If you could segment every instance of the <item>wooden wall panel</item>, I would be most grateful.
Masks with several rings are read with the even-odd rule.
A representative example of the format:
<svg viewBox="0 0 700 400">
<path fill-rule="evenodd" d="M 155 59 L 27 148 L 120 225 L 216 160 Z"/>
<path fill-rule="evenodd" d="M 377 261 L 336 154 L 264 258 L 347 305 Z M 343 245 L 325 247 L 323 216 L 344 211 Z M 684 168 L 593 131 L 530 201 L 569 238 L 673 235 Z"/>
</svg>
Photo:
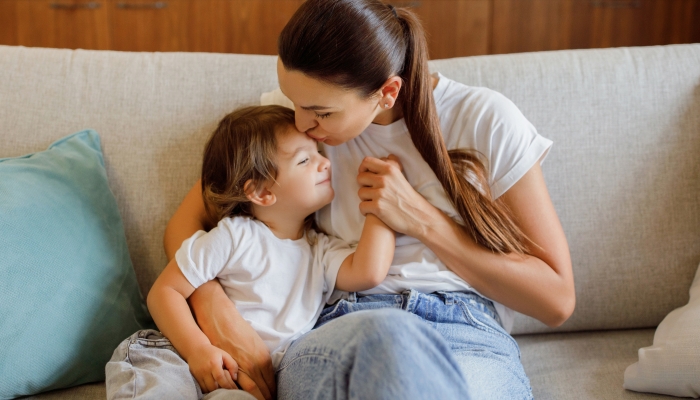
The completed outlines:
<svg viewBox="0 0 700 400">
<path fill-rule="evenodd" d="M 109 49 L 110 44 L 108 27 L 108 16 L 105 2 L 101 0 L 17 0 L 16 4 L 17 26 L 17 44 L 27 46 L 60 48 Z"/>
<path fill-rule="evenodd" d="M 18 43 L 17 35 L 18 21 L 16 9 L 17 1 L 15 0 L 0 0 L 0 44 L 5 45 L 17 45 Z"/>
</svg>

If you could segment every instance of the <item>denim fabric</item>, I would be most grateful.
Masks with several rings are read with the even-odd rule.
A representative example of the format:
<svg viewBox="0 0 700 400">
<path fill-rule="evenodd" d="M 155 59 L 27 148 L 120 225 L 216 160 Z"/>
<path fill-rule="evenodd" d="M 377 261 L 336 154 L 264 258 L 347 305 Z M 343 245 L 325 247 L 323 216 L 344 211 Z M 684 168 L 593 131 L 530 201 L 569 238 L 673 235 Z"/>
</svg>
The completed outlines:
<svg viewBox="0 0 700 400">
<path fill-rule="evenodd" d="M 107 400 L 128 399 L 148 400 L 153 399 L 232 400 L 254 400 L 253 396 L 241 390 L 233 390 L 219 389 L 203 395 L 198 384 L 190 372 L 187 362 L 183 360 L 170 341 L 159 332 L 154 330 L 142 330 L 135 333 L 120 344 L 114 352 L 112 358 L 105 367 Z"/>
<path fill-rule="evenodd" d="M 532 399 L 531 386 L 520 361 L 520 353 L 517 343 L 501 326 L 492 302 L 474 293 L 444 292 L 425 294 L 414 291 L 408 291 L 401 295 L 383 294 L 358 297 L 354 294 L 323 310 L 315 329 L 295 341 L 289 348 L 278 369 L 278 393 L 282 399 Z"/>
</svg>

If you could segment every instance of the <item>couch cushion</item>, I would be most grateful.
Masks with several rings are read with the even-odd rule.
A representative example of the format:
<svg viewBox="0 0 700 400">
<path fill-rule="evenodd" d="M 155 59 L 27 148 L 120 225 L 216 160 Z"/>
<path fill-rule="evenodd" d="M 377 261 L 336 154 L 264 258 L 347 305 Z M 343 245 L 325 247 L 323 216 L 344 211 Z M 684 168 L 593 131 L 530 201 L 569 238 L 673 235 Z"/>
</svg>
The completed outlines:
<svg viewBox="0 0 700 400">
<path fill-rule="evenodd" d="M 0 160 L 0 301 L 0 399 L 103 380 L 105 376 L 104 365 L 110 358 L 114 348 L 134 331 L 152 326 L 135 277 L 128 251 L 122 223 L 114 197 L 109 188 L 97 132 L 86 130 L 57 141 L 47 150 L 22 157 Z"/>
<path fill-rule="evenodd" d="M 598 399 L 620 400 L 629 399 L 673 399 L 668 396 L 638 393 L 623 389 L 623 376 L 626 367 L 637 359 L 637 350 L 641 347 L 649 346 L 653 341 L 654 329 L 632 330 L 545 334 L 522 336 L 515 336 L 521 350 L 521 357 L 526 373 L 530 379 L 535 399 L 542 400 L 565 400 Z"/>
</svg>

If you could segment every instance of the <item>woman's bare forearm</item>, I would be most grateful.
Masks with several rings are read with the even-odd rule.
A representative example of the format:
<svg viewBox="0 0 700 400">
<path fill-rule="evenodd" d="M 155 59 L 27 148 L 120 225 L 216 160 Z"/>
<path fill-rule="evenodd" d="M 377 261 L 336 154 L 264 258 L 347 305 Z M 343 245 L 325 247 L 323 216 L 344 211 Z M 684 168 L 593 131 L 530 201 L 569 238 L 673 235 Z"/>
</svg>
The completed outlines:
<svg viewBox="0 0 700 400">
<path fill-rule="evenodd" d="M 242 317 L 231 300 L 228 298 L 218 280 L 214 280 L 206 283 L 195 290 L 188 300 L 196 321 L 202 330 L 207 336 L 213 345 L 218 347 L 217 343 L 220 343 L 235 332 L 237 326 L 242 323 L 249 324 Z"/>
<path fill-rule="evenodd" d="M 166 227 L 164 235 L 164 248 L 168 260 L 173 259 L 182 242 L 190 237 L 199 230 L 210 230 L 215 225 L 210 221 L 206 212 L 202 196 L 201 181 L 198 180 L 193 186 L 185 197 Z"/>
<path fill-rule="evenodd" d="M 537 319 L 550 326 L 560 326 L 573 312 L 576 303 L 572 266 L 567 239 L 549 195 L 539 163 L 534 166 L 499 199 L 510 209 L 513 220 L 528 239 L 525 244 L 529 249 L 529 255 L 509 254 L 505 255 L 496 253 L 477 244 L 468 233 L 445 213 L 426 202 L 422 202 L 421 211 L 410 214 L 416 219 L 414 226 L 420 227 L 408 234 L 420 240 L 437 255 L 444 264 L 483 295 L 517 311 Z"/>
<path fill-rule="evenodd" d="M 440 259 L 449 268 L 483 295 L 521 313 L 531 316 L 550 326 L 560 326 L 573 312 L 572 289 L 567 276 L 561 276 L 551 267 L 539 258 L 527 255 L 499 255 L 475 243 L 471 237 L 455 222 L 445 214 L 436 209 L 432 220 L 421 239 Z"/>
</svg>

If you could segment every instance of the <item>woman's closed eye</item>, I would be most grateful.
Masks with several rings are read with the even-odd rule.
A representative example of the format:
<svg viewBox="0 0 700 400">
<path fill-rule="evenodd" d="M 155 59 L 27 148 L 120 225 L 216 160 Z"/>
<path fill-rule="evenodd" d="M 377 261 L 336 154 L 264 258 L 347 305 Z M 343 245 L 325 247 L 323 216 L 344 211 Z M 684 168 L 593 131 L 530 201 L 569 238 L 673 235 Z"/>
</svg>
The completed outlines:
<svg viewBox="0 0 700 400">
<path fill-rule="evenodd" d="M 330 112 L 328 113 L 323 114 L 315 113 L 315 114 L 317 118 L 319 118 L 323 119 L 328 117 L 332 114 Z"/>
</svg>

